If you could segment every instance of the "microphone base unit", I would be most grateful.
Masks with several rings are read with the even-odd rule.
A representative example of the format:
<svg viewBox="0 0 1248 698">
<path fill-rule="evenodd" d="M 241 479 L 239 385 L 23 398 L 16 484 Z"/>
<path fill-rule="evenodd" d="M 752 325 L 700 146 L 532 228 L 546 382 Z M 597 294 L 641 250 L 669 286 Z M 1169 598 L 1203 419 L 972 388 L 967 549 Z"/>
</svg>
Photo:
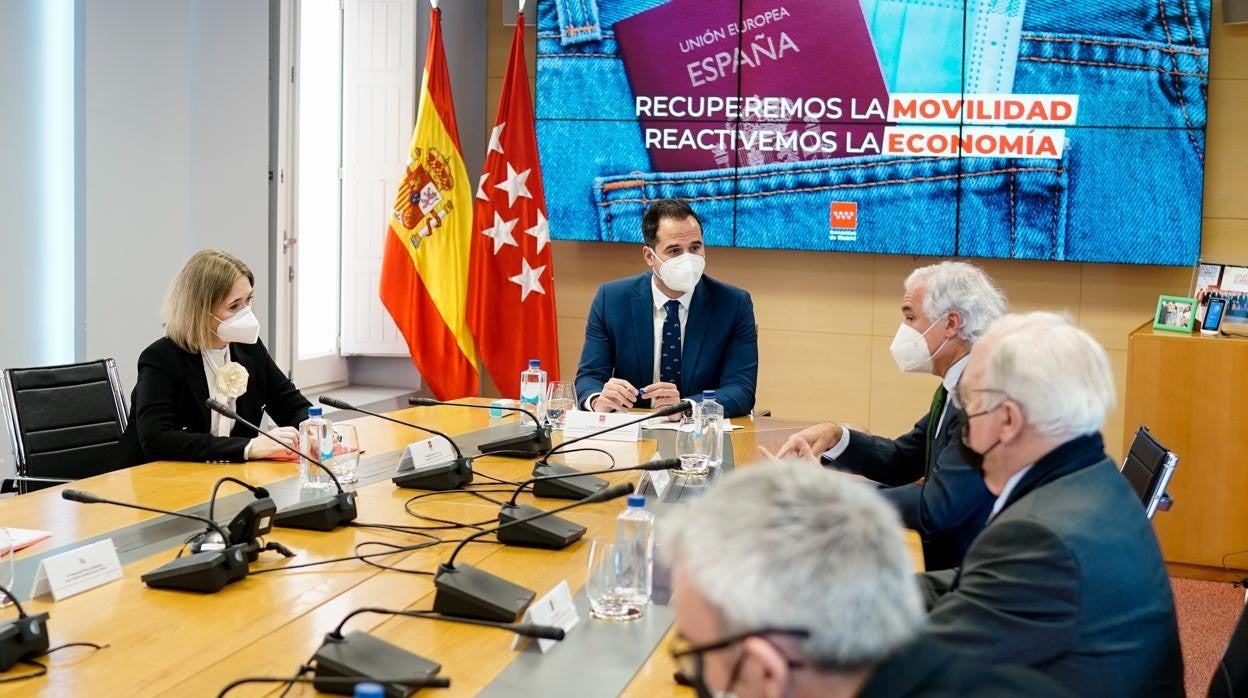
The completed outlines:
<svg viewBox="0 0 1248 698">
<path fill-rule="evenodd" d="M 561 477 L 557 479 L 539 480 L 533 483 L 533 493 L 535 497 L 575 500 L 579 500 L 606 488 L 608 483 L 605 479 L 590 475 L 576 475 L 579 471 L 574 468 L 562 465 L 548 463 L 535 466 L 532 472 L 535 477 L 561 476 L 570 475 L 570 477 Z"/>
<path fill-rule="evenodd" d="M 141 580 L 150 588 L 184 591 L 206 594 L 216 593 L 226 586 L 247 576 L 248 572 L 248 553 L 246 545 L 234 545 L 221 550 L 204 551 L 176 559 L 141 576 Z"/>
<path fill-rule="evenodd" d="M 274 518 L 274 525 L 279 527 L 328 532 L 356 519 L 357 513 L 355 492 L 345 491 L 328 496 L 301 502 L 278 512 Z"/>
<path fill-rule="evenodd" d="M 392 481 L 396 486 L 401 488 L 437 491 L 444 491 L 458 489 L 473 481 L 473 473 L 470 460 L 466 457 L 454 459 L 451 463 L 394 474 Z"/>
<path fill-rule="evenodd" d="M 478 445 L 479 452 L 483 454 L 494 454 L 501 457 L 530 458 L 541 456 L 552 448 L 549 431 L 541 427 L 533 427 L 533 431 L 523 434 L 506 437 Z"/>
<path fill-rule="evenodd" d="M 0 672 L 7 671 L 20 661 L 41 655 L 49 649 L 49 636 L 47 625 L 49 616 L 46 612 L 20 617 L 0 625 Z"/>
<path fill-rule="evenodd" d="M 227 527 L 230 543 L 248 545 L 248 561 L 253 562 L 258 560 L 261 549 L 257 539 L 271 533 L 277 509 L 272 499 L 264 496 L 250 502 L 236 514 Z"/>
<path fill-rule="evenodd" d="M 582 537 L 587 531 L 586 527 L 552 515 L 524 523 L 507 526 L 498 530 L 495 535 L 499 541 L 507 545 L 558 550 L 565 548 Z M 516 520 L 541 514 L 543 510 L 527 505 L 503 505 L 499 515 L 499 524 L 504 525 Z"/>
<path fill-rule="evenodd" d="M 434 580 L 436 591 L 433 610 L 444 615 L 508 623 L 515 622 L 537 595 L 534 591 L 510 582 L 505 579 L 463 563 L 452 568 L 443 563 L 439 568 Z"/>
<path fill-rule="evenodd" d="M 430 679 L 442 668 L 439 664 L 360 631 L 354 631 L 340 638 L 328 636 L 313 657 L 315 668 L 313 682 L 316 689 L 321 692 L 342 695 L 354 695 L 354 686 L 348 681 L 329 681 L 326 679 L 343 679 L 355 677 L 368 677 L 392 679 L 409 678 L 415 682 Z M 384 683 L 384 696 L 391 698 L 404 698 L 414 691 L 413 687 L 396 683 Z"/>
</svg>

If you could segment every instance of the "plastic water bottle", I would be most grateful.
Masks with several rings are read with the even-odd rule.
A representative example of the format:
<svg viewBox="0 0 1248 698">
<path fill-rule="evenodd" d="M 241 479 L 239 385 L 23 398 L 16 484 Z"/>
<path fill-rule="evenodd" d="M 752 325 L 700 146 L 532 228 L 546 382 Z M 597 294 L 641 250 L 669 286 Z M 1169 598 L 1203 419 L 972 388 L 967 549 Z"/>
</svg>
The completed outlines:
<svg viewBox="0 0 1248 698">
<path fill-rule="evenodd" d="M 331 421 L 323 417 L 322 407 L 309 407 L 308 417 L 300 426 L 300 443 L 305 453 L 317 456 L 326 467 L 330 467 L 334 452 L 334 434 Z M 301 456 L 299 468 L 300 488 L 319 489 L 327 489 L 333 485 L 324 471 Z"/>
<path fill-rule="evenodd" d="M 617 518 L 616 552 L 617 556 L 619 593 L 642 610 L 648 604 L 651 596 L 654 548 L 654 515 L 645 509 L 645 497 L 640 495 L 630 495 L 627 500 L 627 507 Z"/>
<path fill-rule="evenodd" d="M 545 423 L 545 417 L 547 381 L 547 373 L 540 366 L 540 359 L 529 359 L 529 368 L 521 373 L 520 380 L 521 407 L 531 410 L 537 417 L 539 425 Z"/>
<path fill-rule="evenodd" d="M 725 429 L 724 407 L 715 399 L 715 391 L 711 390 L 704 391 L 699 413 L 707 458 L 707 466 L 711 468 L 718 468 L 723 463 L 723 437 Z"/>
</svg>

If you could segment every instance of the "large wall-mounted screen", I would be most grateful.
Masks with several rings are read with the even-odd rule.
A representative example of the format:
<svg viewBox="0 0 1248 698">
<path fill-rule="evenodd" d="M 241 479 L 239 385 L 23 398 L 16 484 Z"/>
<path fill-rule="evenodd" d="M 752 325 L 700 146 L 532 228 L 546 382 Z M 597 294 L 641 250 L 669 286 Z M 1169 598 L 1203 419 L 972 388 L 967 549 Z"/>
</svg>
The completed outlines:
<svg viewBox="0 0 1248 698">
<path fill-rule="evenodd" d="M 709 246 L 1178 265 L 1194 264 L 1200 243 L 1208 74 L 1210 0 L 538 0 L 537 129 L 551 233 L 555 239 L 640 242 L 641 215 L 647 203 L 660 198 L 686 198 L 700 215 Z"/>
</svg>

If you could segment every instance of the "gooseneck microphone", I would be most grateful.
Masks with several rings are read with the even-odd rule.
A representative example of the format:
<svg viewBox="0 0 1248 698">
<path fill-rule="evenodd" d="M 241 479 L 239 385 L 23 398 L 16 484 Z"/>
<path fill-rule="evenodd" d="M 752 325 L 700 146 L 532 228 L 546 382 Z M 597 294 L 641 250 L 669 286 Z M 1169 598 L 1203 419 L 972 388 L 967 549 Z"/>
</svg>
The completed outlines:
<svg viewBox="0 0 1248 698">
<path fill-rule="evenodd" d="M 16 597 L 6 588 L 0 586 L 0 593 L 13 603 L 19 614 L 17 619 L 0 623 L 0 672 L 8 671 L 18 662 L 40 656 L 49 649 L 49 634 L 46 626 L 49 616 L 46 612 L 29 616 Z"/>
<path fill-rule="evenodd" d="M 582 498 L 605 487 L 607 482 L 596 475 L 629 470 L 669 470 L 679 466 L 679 459 L 667 459 L 629 468 L 617 468 L 589 471 L 581 471 L 569 466 L 552 463 L 539 463 L 533 467 L 533 493 L 536 497 L 574 500 Z"/>
<path fill-rule="evenodd" d="M 415 472 L 398 473 L 391 480 L 397 487 L 438 491 L 457 489 L 474 480 L 470 460 L 465 457 L 458 445 L 450 436 L 440 431 L 361 408 L 327 396 L 321 396 L 317 400 L 322 404 L 341 410 L 352 411 L 382 419 L 440 437 L 447 441 L 455 453 L 455 458 L 451 463 L 441 464 L 426 468 L 417 468 Z"/>
<path fill-rule="evenodd" d="M 215 593 L 229 584 L 245 577 L 248 573 L 246 544 L 228 545 L 225 549 L 196 552 L 188 556 L 178 558 L 141 576 L 141 580 L 150 587 L 207 593 Z M 227 534 L 216 522 L 202 516 L 103 498 L 81 490 L 67 489 L 62 491 L 62 497 L 67 500 L 87 504 L 102 503 L 183 518 L 206 524 L 224 540 L 228 540 Z"/>
<path fill-rule="evenodd" d="M 506 437 L 479 445 L 478 450 L 483 454 L 491 454 L 506 457 L 528 458 L 541 455 L 551 447 L 550 434 L 539 422 L 535 413 L 525 408 L 510 406 L 492 406 L 509 411 L 522 413 L 532 418 L 534 427 L 532 432 Z M 481 405 L 470 403 L 441 401 L 422 397 L 410 397 L 408 403 L 414 406 L 452 406 L 479 409 L 492 409 L 491 405 Z"/>
<path fill-rule="evenodd" d="M 337 494 L 299 502 L 276 514 L 275 525 L 288 528 L 322 531 L 329 531 L 356 519 L 357 511 L 354 492 L 346 491 L 332 471 L 319 460 L 280 441 L 217 400 L 209 398 L 205 402 L 206 406 L 220 414 L 254 430 L 260 435 L 271 440 L 308 461 L 327 474 L 337 489 Z"/>
<path fill-rule="evenodd" d="M 402 677 L 418 680 L 430 680 L 441 668 L 439 664 L 360 631 L 354 631 L 344 636 L 341 630 L 351 618 L 364 613 L 380 614 L 456 622 L 507 630 L 525 637 L 562 640 L 565 634 L 563 628 L 525 623 L 519 624 L 446 616 L 435 612 L 419 610 L 396 610 L 374 607 L 366 607 L 353 610 L 345 616 L 335 629 L 326 635 L 324 642 L 313 657 L 315 668 L 314 683 L 320 691 L 335 692 L 326 680 L 337 680 L 350 676 L 387 677 Z M 395 684 L 394 689 L 399 690 L 402 686 Z M 379 678 L 375 678 L 380 683 L 386 684 Z"/>
<path fill-rule="evenodd" d="M 534 591 L 514 584 L 500 577 L 468 565 L 454 565 L 455 558 L 466 545 L 482 536 L 565 511 L 578 506 L 615 499 L 632 493 L 635 487 L 630 483 L 621 483 L 596 492 L 585 498 L 549 511 L 543 511 L 532 516 L 518 519 L 476 532 L 464 538 L 454 550 L 446 562 L 440 565 L 434 578 L 435 588 L 434 611 L 443 615 L 512 623 L 525 609 L 536 595 Z"/>
<path fill-rule="evenodd" d="M 222 539 L 213 531 L 207 531 L 193 538 L 188 545 L 191 552 L 222 549 L 229 545 L 245 545 L 249 562 L 257 561 L 262 550 L 268 549 L 277 550 L 287 557 L 293 556 L 286 547 L 274 542 L 262 547 L 258 539 L 271 532 L 276 511 L 276 506 L 265 488 L 252 485 L 240 479 L 228 476 L 221 478 L 214 484 L 207 517 L 215 522 L 215 504 L 219 489 L 226 482 L 234 483 L 252 492 L 256 498 L 240 509 L 226 527 L 228 538 Z"/>
<path fill-rule="evenodd" d="M 594 438 L 613 431 L 659 417 L 665 417 L 684 412 L 688 412 L 693 404 L 687 400 L 682 400 L 677 403 L 631 420 L 602 429 L 583 436 L 564 441 L 550 449 L 543 454 L 539 464 L 547 464 L 550 457 L 565 449 L 569 446 L 584 440 Z"/>
<path fill-rule="evenodd" d="M 657 417 L 664 417 L 691 410 L 691 402 L 683 400 L 675 404 L 629 421 L 614 425 L 583 436 L 564 441 L 543 453 L 541 459 L 537 461 L 532 471 L 534 476 L 544 476 L 567 475 L 567 479 L 541 481 L 540 484 L 535 484 L 534 494 L 539 497 L 550 498 L 579 499 L 606 486 L 605 480 L 564 465 L 549 462 L 549 458 L 559 452 L 566 450 L 569 445 Z"/>
<path fill-rule="evenodd" d="M 554 475 L 535 477 L 521 483 L 515 490 L 510 500 L 501 506 L 498 519 L 503 524 L 518 522 L 514 525 L 497 530 L 497 539 L 504 544 L 557 550 L 562 549 L 579 539 L 587 532 L 585 527 L 557 516 L 540 517 L 545 511 L 530 505 L 519 505 L 516 500 L 524 488 L 533 483 L 535 494 L 539 483 L 555 483 L 586 476 L 621 472 L 670 470 L 680 466 L 680 459 L 665 459 L 631 467 L 595 470 L 582 473 Z M 595 490 L 581 495 L 578 499 L 599 491 Z"/>
</svg>

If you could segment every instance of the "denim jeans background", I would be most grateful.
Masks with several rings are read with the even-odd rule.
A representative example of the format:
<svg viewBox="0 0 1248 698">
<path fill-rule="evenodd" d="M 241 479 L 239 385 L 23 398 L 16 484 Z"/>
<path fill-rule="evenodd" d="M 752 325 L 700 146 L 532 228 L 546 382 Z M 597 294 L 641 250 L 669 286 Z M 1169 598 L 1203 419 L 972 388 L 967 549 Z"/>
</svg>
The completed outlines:
<svg viewBox="0 0 1248 698">
<path fill-rule="evenodd" d="M 1080 94 L 1080 112 L 1061 160 L 863 156 L 824 161 L 677 173 L 652 172 L 632 110 L 632 94 L 609 26 L 615 21 L 660 4 L 664 0 L 542 0 L 538 6 L 537 128 L 553 238 L 640 242 L 640 216 L 647 202 L 664 196 L 690 199 L 704 221 L 708 245 L 1182 265 L 1194 263 L 1199 249 L 1207 93 L 1209 4 L 1195 0 L 1027 0 L 1013 92 Z M 834 200 L 859 203 L 858 239 L 848 243 L 828 239 L 828 208 Z"/>
</svg>

